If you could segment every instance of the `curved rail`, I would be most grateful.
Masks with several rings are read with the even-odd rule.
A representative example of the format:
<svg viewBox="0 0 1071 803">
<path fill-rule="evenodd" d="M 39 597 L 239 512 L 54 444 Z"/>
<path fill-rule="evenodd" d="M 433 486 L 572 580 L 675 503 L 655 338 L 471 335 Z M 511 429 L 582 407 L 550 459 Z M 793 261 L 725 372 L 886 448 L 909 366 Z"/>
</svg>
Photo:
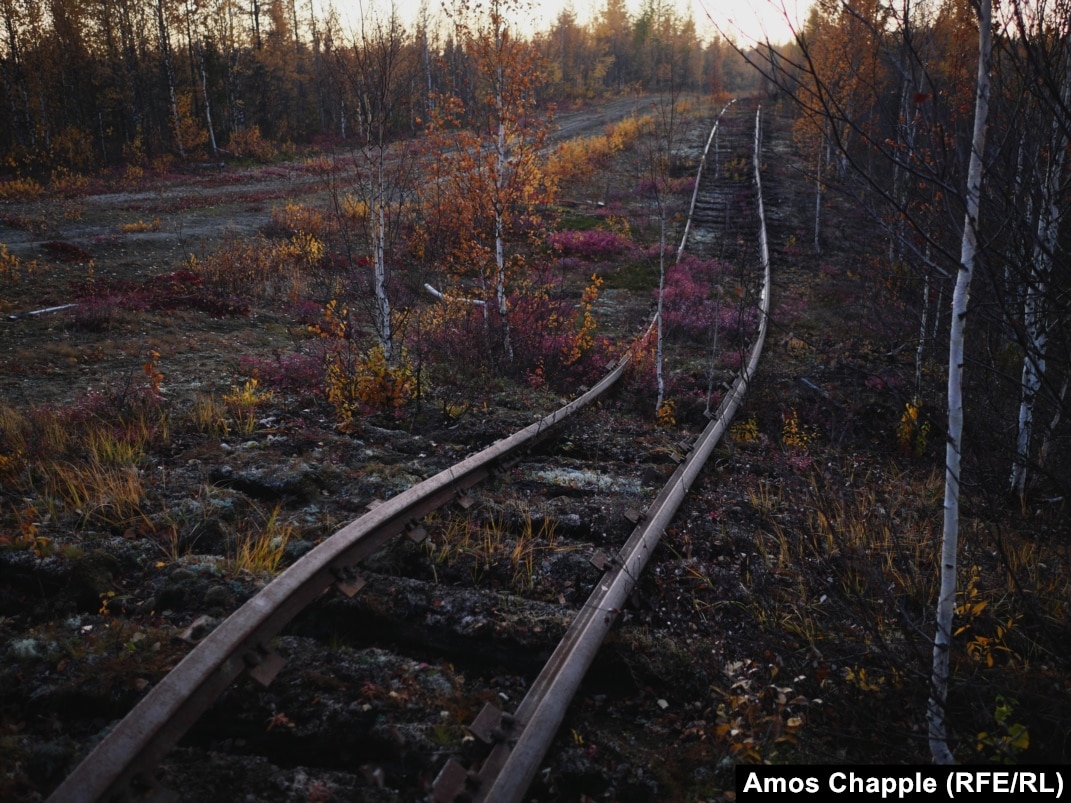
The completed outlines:
<svg viewBox="0 0 1071 803">
<path fill-rule="evenodd" d="M 307 553 L 219 625 L 137 704 L 117 726 L 95 747 L 48 799 L 57 803 L 86 803 L 124 794 L 133 784 L 153 785 L 149 773 L 227 687 L 245 670 L 260 683 L 269 684 L 285 661 L 270 651 L 269 643 L 291 620 L 332 585 L 351 597 L 361 586 L 354 566 L 421 519 L 503 467 L 520 452 L 537 444 L 568 418 L 597 399 L 620 379 L 633 355 L 630 350 L 589 391 L 551 414 L 376 506 Z"/>
<path fill-rule="evenodd" d="M 607 572 L 576 618 L 513 715 L 508 715 L 487 704 L 470 730 L 494 744 L 478 773 L 469 773 L 456 760 L 450 759 L 435 782 L 435 801 L 453 801 L 464 793 L 466 799 L 499 803 L 519 802 L 532 782 L 576 692 L 602 642 L 618 616 L 661 537 L 716 444 L 729 427 L 746 394 L 761 355 L 767 331 L 770 306 L 770 265 L 760 178 L 761 108 L 755 115 L 754 175 L 758 200 L 760 261 L 763 272 L 759 330 L 746 362 L 709 423 L 627 541 L 620 553 L 609 561 Z"/>
<path fill-rule="evenodd" d="M 632 360 L 631 348 L 594 387 L 573 401 L 531 425 L 376 506 L 307 553 L 213 630 L 117 724 L 54 791 L 48 801 L 94 801 L 127 796 L 137 788 L 153 788 L 152 770 L 234 679 L 245 671 L 266 686 L 284 665 L 284 660 L 270 651 L 270 641 L 300 612 L 333 586 L 350 596 L 362 585 L 354 567 L 393 537 L 414 527 L 417 521 L 510 463 L 616 384 Z M 499 730 L 515 722 L 536 723 L 534 730 L 528 724 L 502 757 L 502 771 L 483 799 L 518 799 L 526 789 L 582 677 L 667 524 L 741 402 L 757 363 L 765 333 L 769 302 L 769 268 L 763 222 L 760 235 L 765 271 L 760 332 L 747 362 L 713 420 L 656 501 L 588 602 L 513 718 L 489 712 Z M 758 116 L 756 120 L 756 181 L 758 177 Z M 494 763 L 485 762 L 489 774 Z"/>
<path fill-rule="evenodd" d="M 706 143 L 697 171 L 697 175 L 681 241 L 676 254 L 676 261 L 680 263 L 685 250 L 690 232 L 699 192 L 700 180 L 705 169 L 709 151 L 717 136 L 722 117 L 731 105 L 737 102 L 735 98 L 728 101 L 723 107 L 717 116 Z"/>
</svg>

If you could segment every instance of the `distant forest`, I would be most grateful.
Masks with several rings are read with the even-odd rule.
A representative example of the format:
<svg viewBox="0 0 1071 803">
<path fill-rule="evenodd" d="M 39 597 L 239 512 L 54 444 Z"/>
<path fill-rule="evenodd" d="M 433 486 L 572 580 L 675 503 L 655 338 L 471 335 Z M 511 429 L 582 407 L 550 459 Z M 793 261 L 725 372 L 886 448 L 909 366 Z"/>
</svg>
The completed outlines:
<svg viewBox="0 0 1071 803">
<path fill-rule="evenodd" d="M 457 38 L 457 21 L 475 14 L 463 0 L 425 10 L 415 24 L 405 25 L 388 2 L 366 5 L 363 25 L 348 30 L 333 7 L 321 15 L 309 0 L 0 0 L 1 148 L 4 173 L 46 178 L 57 168 L 80 172 L 166 160 L 264 156 L 282 145 L 345 141 L 355 137 L 369 93 L 390 93 L 393 137 L 418 132 L 438 94 L 473 84 L 471 59 Z M 588 24 L 580 24 L 573 10 L 562 11 L 549 29 L 526 38 L 544 64 L 537 103 L 564 105 L 625 91 L 748 91 L 760 77 L 726 40 L 702 41 L 694 23 L 662 0 L 647 0 L 637 14 L 630 14 L 624 0 L 606 0 Z M 511 34 L 526 11 L 520 3 L 496 2 Z M 384 76 L 389 85 L 372 85 Z"/>
</svg>

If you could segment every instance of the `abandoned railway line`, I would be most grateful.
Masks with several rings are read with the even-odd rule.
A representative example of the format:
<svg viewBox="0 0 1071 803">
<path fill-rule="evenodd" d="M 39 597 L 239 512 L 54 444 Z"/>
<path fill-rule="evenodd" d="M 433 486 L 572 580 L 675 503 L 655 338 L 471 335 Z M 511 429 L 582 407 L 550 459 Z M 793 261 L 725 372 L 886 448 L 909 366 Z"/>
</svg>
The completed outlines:
<svg viewBox="0 0 1071 803">
<path fill-rule="evenodd" d="M 304 555 L 205 635 L 191 635 L 192 648 L 118 723 L 108 729 L 48 798 L 58 802 L 159 796 L 192 799 L 205 795 L 183 777 L 189 762 L 226 764 L 228 752 L 248 760 L 262 748 L 267 762 L 315 763 L 318 757 L 332 772 L 346 774 L 353 799 L 521 800 L 539 776 L 544 761 L 605 638 L 634 601 L 645 567 L 683 500 L 730 426 L 759 365 L 769 317 L 771 277 L 761 191 L 761 114 L 726 108 L 708 136 L 697 139 L 699 178 L 677 257 L 717 248 L 719 257 L 740 264 L 740 300 L 757 310 L 755 329 L 735 375 L 724 377 L 719 404 L 703 430 L 661 445 L 644 478 L 636 478 L 635 446 L 614 439 L 634 437 L 617 423 L 611 395 L 633 360 L 630 349 L 600 381 L 560 408 L 368 509 Z M 483 538 L 488 530 L 517 529 L 512 587 L 475 587 L 446 605 L 435 595 L 435 583 L 477 578 L 487 570 L 456 546 L 457 538 Z M 357 732 L 346 745 L 324 743 L 292 710 L 276 710 L 272 687 L 300 683 L 315 689 L 308 704 L 330 707 Z M 445 686 L 441 725 L 408 737 L 402 716 L 383 714 L 381 704 L 405 703 L 415 687 L 429 683 Z M 359 682 L 348 669 L 332 679 L 332 651 L 362 643 L 400 679 Z M 569 564 L 573 579 L 555 604 L 533 596 L 540 562 Z M 485 484 L 507 487 L 516 496 L 552 498 L 537 513 L 480 493 Z M 477 609 L 488 613 L 477 635 L 500 648 L 478 645 L 467 627 Z M 610 517 L 624 517 L 633 530 L 621 541 L 622 526 Z M 304 657 L 328 664 L 317 670 L 294 658 Z M 602 522 L 584 521 L 590 510 L 604 511 Z M 412 654 L 389 658 L 389 644 Z M 249 726 L 265 710 L 257 735 Z M 498 620 L 494 634 L 485 633 L 488 620 Z M 294 662 L 302 665 L 296 676 L 287 676 Z M 468 594 L 471 610 L 456 604 Z M 653 336 L 654 320 L 640 338 Z M 343 703 L 347 689 L 358 697 Z"/>
</svg>

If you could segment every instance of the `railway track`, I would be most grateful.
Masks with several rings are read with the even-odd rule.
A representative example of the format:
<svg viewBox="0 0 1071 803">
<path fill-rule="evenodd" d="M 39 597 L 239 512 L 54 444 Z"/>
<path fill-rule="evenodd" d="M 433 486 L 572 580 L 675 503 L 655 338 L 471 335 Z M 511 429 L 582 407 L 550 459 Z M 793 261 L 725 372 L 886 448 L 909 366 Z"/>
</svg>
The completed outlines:
<svg viewBox="0 0 1071 803">
<path fill-rule="evenodd" d="M 633 358 L 629 351 L 592 388 L 543 418 L 370 509 L 301 558 L 209 633 L 94 748 L 52 794 L 51 801 L 89 801 L 128 798 L 181 799 L 182 795 L 169 794 L 156 780 L 157 769 L 168 754 L 242 674 L 268 688 L 287 665 L 273 645 L 305 610 L 333 595 L 340 600 L 358 600 L 366 583 L 378 581 L 362 564 L 402 536 L 414 546 L 428 539 L 428 520 L 450 508 L 471 506 L 473 489 L 486 480 L 508 476 L 531 454 L 555 439 L 586 435 L 599 415 L 592 412 L 619 382 Z M 747 120 L 743 114 L 715 124 L 700 158 L 699 176 L 678 258 L 717 239 L 711 234 L 745 197 L 755 210 L 754 243 L 740 239 L 738 257 L 752 261 L 745 282 L 759 311 L 757 331 L 709 424 L 691 441 L 678 443 L 673 451 L 679 464 L 649 505 L 643 493 L 635 492 L 636 507 L 627 512 L 634 526 L 623 546 L 569 547 L 590 557 L 591 592 L 560 620 L 564 635 L 516 707 L 505 706 L 510 694 L 485 704 L 470 725 L 462 747 L 443 746 L 435 778 L 421 782 L 433 800 L 520 801 L 532 783 L 575 694 L 605 638 L 624 609 L 661 536 L 744 399 L 762 353 L 770 302 L 770 270 L 761 193 L 761 114 L 755 113 L 749 170 L 741 169 L 740 149 Z M 730 125 L 735 131 L 731 177 L 709 170 L 710 148 Z M 268 723 L 268 730 L 294 726 L 288 716 Z M 571 462 L 563 469 L 601 480 L 592 468 L 579 472 Z M 370 785 L 383 784 L 383 777 L 373 774 Z"/>
</svg>

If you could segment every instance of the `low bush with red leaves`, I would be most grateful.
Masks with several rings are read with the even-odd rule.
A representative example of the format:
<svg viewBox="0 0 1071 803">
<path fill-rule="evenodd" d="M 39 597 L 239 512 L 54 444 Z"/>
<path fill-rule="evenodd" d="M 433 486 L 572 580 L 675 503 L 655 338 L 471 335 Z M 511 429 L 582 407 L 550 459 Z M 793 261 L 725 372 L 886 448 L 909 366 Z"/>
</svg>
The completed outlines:
<svg viewBox="0 0 1071 803">
<path fill-rule="evenodd" d="M 564 257 L 576 257 L 590 261 L 607 260 L 627 252 L 633 245 L 629 239 L 618 233 L 604 229 L 593 229 L 585 231 L 562 231 L 551 234 L 547 239 L 549 245 Z"/>
<path fill-rule="evenodd" d="M 758 311 L 754 304 L 749 304 L 730 289 L 730 266 L 717 260 L 705 260 L 689 257 L 667 271 L 663 297 L 663 318 L 667 336 L 685 339 L 703 339 L 711 337 L 716 328 L 719 339 L 724 338 L 726 343 L 742 342 L 752 338 L 757 328 Z"/>
<path fill-rule="evenodd" d="M 217 317 L 242 317 L 249 314 L 249 306 L 238 298 L 223 295 L 205 286 L 200 276 L 190 271 L 180 270 L 151 277 L 141 282 L 92 275 L 72 282 L 70 286 L 76 303 L 67 317 L 73 326 L 92 331 L 101 331 L 112 328 L 119 312 L 150 310 L 155 311 L 185 309 L 198 310 Z"/>
</svg>

